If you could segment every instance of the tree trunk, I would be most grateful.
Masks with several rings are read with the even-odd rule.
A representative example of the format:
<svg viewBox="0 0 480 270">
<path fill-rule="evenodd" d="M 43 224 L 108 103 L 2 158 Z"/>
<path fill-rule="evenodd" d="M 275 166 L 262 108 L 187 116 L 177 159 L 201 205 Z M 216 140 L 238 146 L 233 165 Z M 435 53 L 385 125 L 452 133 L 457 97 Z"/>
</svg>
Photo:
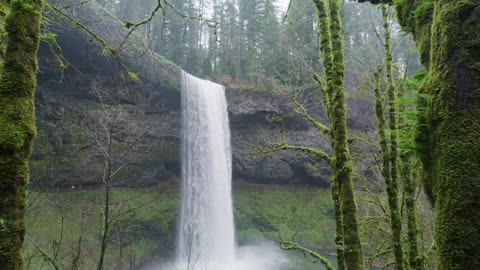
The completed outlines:
<svg viewBox="0 0 480 270">
<path fill-rule="evenodd" d="M 422 162 L 424 173 L 424 189 L 434 204 L 435 212 L 436 243 L 438 250 L 440 270 L 457 270 L 480 269 L 480 201 L 477 196 L 480 192 L 480 56 L 478 50 L 480 43 L 480 1 L 476 0 L 453 1 L 449 0 L 408 0 L 410 1 L 394 1 L 400 23 L 405 30 L 413 33 L 419 49 L 422 62 L 428 69 L 427 80 L 422 91 L 428 95 L 424 108 L 420 108 L 424 115 L 419 118 L 423 120 L 418 127 L 417 141 L 420 145 Z M 381 0 L 369 0 L 375 4 Z M 358 0 L 363 3 L 368 0 Z"/>
<path fill-rule="evenodd" d="M 330 0 L 329 4 L 330 10 L 331 28 L 333 63 L 333 87 L 331 103 L 332 117 L 332 129 L 334 146 L 333 150 L 334 154 L 334 167 L 335 173 L 334 177 L 339 187 L 339 195 L 343 221 L 344 253 L 346 270 L 363 270 L 363 259 L 358 227 L 358 210 L 355 198 L 353 179 L 353 163 L 350 152 L 348 141 L 347 114 L 347 105 L 344 86 L 344 80 L 345 64 L 344 53 L 343 30 L 341 14 L 341 8 L 343 1 L 339 0 Z"/>
<path fill-rule="evenodd" d="M 402 178 L 404 179 L 405 201 L 405 205 L 407 221 L 407 228 L 408 250 L 408 263 L 409 269 L 416 270 L 423 269 L 423 261 L 419 254 L 418 229 L 417 215 L 416 200 L 416 183 L 415 179 L 418 174 L 417 172 L 412 172 L 412 168 L 415 168 L 415 165 L 410 155 L 405 155 L 402 159 Z"/>
<path fill-rule="evenodd" d="M 328 12 L 328 8 L 326 2 L 322 0 L 313 0 L 317 10 L 317 19 L 319 24 L 320 40 L 322 52 L 321 53 L 323 65 L 324 66 L 323 77 L 325 81 L 325 85 L 321 86 L 323 94 L 323 101 L 326 107 L 330 119 L 332 118 L 331 111 L 331 101 L 330 99 L 333 79 L 332 76 L 333 65 L 331 33 L 330 28 L 330 22 Z M 343 224 L 339 193 L 339 186 L 334 177 L 331 189 L 335 215 L 336 229 L 336 233 L 335 242 L 336 246 L 338 270 L 344 270 L 346 266 L 345 265 L 343 229 Z"/>
<path fill-rule="evenodd" d="M 386 187 L 390 212 L 390 221 L 392 237 L 392 243 L 395 259 L 395 269 L 400 270 L 404 270 L 404 263 L 402 243 L 402 221 L 399 206 L 398 189 L 399 191 L 398 175 L 398 145 L 397 136 L 398 132 L 397 127 L 397 113 L 396 104 L 397 100 L 396 89 L 393 72 L 393 56 L 391 44 L 391 34 L 388 11 L 386 5 L 382 5 L 383 24 L 385 32 L 386 72 L 388 83 L 387 92 L 388 96 L 389 114 L 390 142 L 390 147 L 387 151 L 387 155 L 388 159 L 384 159 L 383 162 L 390 162 L 389 170 L 390 169 L 389 178 L 385 177 Z"/>
<path fill-rule="evenodd" d="M 320 41 L 322 45 L 321 49 L 325 78 L 325 83 L 323 91 L 325 104 L 332 123 L 331 136 L 333 147 L 333 153 L 334 185 L 333 192 L 338 191 L 338 201 L 341 215 L 342 229 L 337 231 L 337 240 L 343 239 L 343 249 L 339 252 L 338 256 L 343 254 L 343 258 L 339 257 L 339 268 L 343 267 L 342 259 L 346 270 L 363 270 L 363 260 L 358 228 L 358 209 L 356 204 L 353 180 L 353 164 L 348 143 L 347 112 L 346 108 L 347 106 L 344 85 L 345 61 L 344 57 L 343 30 L 341 14 L 342 0 L 313 0 L 318 12 L 319 28 L 321 39 Z M 343 233 L 340 237 L 339 232 Z M 333 197 L 335 201 L 335 193 Z"/>
<path fill-rule="evenodd" d="M 41 14 L 43 5 L 41 0 L 17 0 L 11 2 L 10 12 L 6 18 L 6 29 L 8 40 L 8 45 L 6 49 L 3 65 L 0 70 L 0 195 L 0 264 L 4 270 L 23 270 L 22 246 L 25 233 L 25 191 L 29 175 L 28 161 L 31 153 L 32 143 L 36 133 L 35 124 L 34 91 L 36 86 L 37 60 L 37 52 L 39 44 Z"/>
<path fill-rule="evenodd" d="M 437 0 L 435 4 L 432 25 L 429 71 L 429 79 L 426 83 L 426 92 L 432 97 L 427 106 L 428 145 L 424 148 L 428 151 L 423 163 L 428 179 L 426 188 L 432 196 L 435 208 L 436 242 L 440 259 L 439 270 L 447 270 L 480 269 L 480 201 L 478 197 L 480 193 L 480 57 L 478 50 L 480 44 L 480 4 L 479 0 L 465 1 Z"/>
<path fill-rule="evenodd" d="M 336 233 L 335 241 L 337 256 L 337 260 L 338 270 L 345 270 L 345 263 L 344 248 L 343 227 L 343 223 L 340 203 L 339 194 L 338 184 L 334 181 L 331 188 L 333 204 L 334 206 L 334 213 L 335 217 Z"/>
<path fill-rule="evenodd" d="M 417 217 L 417 187 L 419 182 L 420 170 L 418 164 L 418 160 L 411 150 L 411 142 L 409 138 L 414 137 L 413 131 L 410 124 L 407 121 L 407 111 L 414 109 L 413 104 L 407 107 L 405 104 L 399 106 L 399 131 L 403 133 L 400 137 L 406 138 L 400 142 L 403 144 L 400 148 L 402 153 L 399 155 L 400 161 L 400 172 L 403 183 L 405 207 L 407 222 L 407 243 L 403 248 L 407 248 L 408 262 L 408 269 L 415 270 L 421 270 L 425 268 L 422 255 L 420 255 L 419 231 Z M 407 91 L 404 80 L 399 92 L 399 99 L 401 100 L 407 98 Z"/>
</svg>

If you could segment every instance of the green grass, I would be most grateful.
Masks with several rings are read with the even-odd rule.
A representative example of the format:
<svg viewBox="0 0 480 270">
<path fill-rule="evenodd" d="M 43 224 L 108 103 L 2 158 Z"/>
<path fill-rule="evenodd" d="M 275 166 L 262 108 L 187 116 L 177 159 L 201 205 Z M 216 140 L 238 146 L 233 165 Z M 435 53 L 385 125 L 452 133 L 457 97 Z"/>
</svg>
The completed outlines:
<svg viewBox="0 0 480 270">
<path fill-rule="evenodd" d="M 293 235 L 296 241 L 297 240 L 308 246 L 319 248 L 323 250 L 334 250 L 334 235 L 332 234 L 335 230 L 333 219 L 333 208 L 329 191 L 319 189 L 311 187 L 262 186 L 256 185 L 244 186 L 236 187 L 234 192 L 235 220 L 237 235 L 237 239 L 241 241 L 260 236 L 272 239 L 279 239 L 281 238 L 291 240 Z"/>
<path fill-rule="evenodd" d="M 289 240 L 293 237 L 305 245 L 324 251 L 334 250 L 334 233 L 333 211 L 329 192 L 311 187 L 296 187 L 249 185 L 234 185 L 234 202 L 237 239 L 241 244 L 261 238 L 275 239 L 284 238 Z M 60 242 L 60 247 L 56 260 L 60 269 L 70 269 L 74 255 L 81 246 L 79 269 L 93 269 L 98 257 L 102 228 L 103 190 L 94 191 L 75 191 L 50 193 L 40 192 L 30 192 L 29 197 L 30 205 L 28 209 L 27 234 L 31 240 L 26 240 L 25 249 L 26 260 L 31 270 L 54 269 L 35 245 L 51 258 L 55 257 L 55 250 Z M 113 223 L 108 239 L 109 246 L 106 259 L 107 269 L 113 269 L 115 265 L 133 263 L 137 267 L 154 256 L 173 252 L 175 224 L 179 202 L 178 188 L 172 187 L 164 189 L 142 189 L 116 190 L 112 192 L 111 216 L 117 217 Z M 294 252 L 290 252 L 286 254 L 295 262 L 296 268 L 288 269 L 322 269 L 309 258 Z"/>
<path fill-rule="evenodd" d="M 53 269 L 51 263 L 45 260 L 43 252 L 54 258 L 56 247 L 61 244 L 56 260 L 60 269 L 70 268 L 73 260 L 73 255 L 80 249 L 81 269 L 93 269 L 98 258 L 102 227 L 104 200 L 104 191 L 98 191 L 80 191 L 49 193 L 34 192 L 29 194 L 30 205 L 28 210 L 27 223 L 27 235 L 31 238 L 26 240 L 25 251 L 27 262 L 31 263 L 30 269 Z M 174 227 L 175 216 L 178 206 L 178 199 L 177 190 L 117 190 L 112 192 L 111 209 L 110 216 L 114 218 L 108 238 L 109 248 L 107 252 L 107 265 L 112 266 L 119 263 L 133 262 L 137 264 L 154 255 L 157 250 L 167 247 L 174 233 L 170 229 Z M 39 246 L 42 251 L 34 246 Z M 106 267 L 110 269 L 114 267 Z"/>
</svg>

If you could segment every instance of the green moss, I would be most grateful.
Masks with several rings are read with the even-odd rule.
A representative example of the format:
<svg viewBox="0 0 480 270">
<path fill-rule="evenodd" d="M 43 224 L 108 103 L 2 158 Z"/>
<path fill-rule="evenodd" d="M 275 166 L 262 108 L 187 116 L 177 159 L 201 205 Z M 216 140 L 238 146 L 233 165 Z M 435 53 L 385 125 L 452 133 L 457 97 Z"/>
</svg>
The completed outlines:
<svg viewBox="0 0 480 270">
<path fill-rule="evenodd" d="M 343 2 L 339 0 L 329 0 L 328 2 L 330 21 L 330 33 L 332 41 L 332 49 L 331 54 L 333 66 L 331 72 L 327 72 L 332 78 L 331 88 L 327 91 L 331 92 L 329 108 L 332 125 L 331 129 L 332 133 L 331 139 L 333 143 L 333 157 L 334 181 L 338 188 L 338 196 L 343 228 L 343 241 L 344 245 L 343 250 L 345 265 L 345 269 L 355 269 L 359 270 L 363 269 L 363 258 L 359 233 L 358 222 L 358 208 L 356 202 L 353 180 L 353 164 L 350 152 L 348 140 L 349 134 L 347 124 L 347 105 L 344 81 L 345 71 L 345 64 L 343 30 L 341 11 Z"/>
<path fill-rule="evenodd" d="M 407 1 L 396 6 L 401 11 L 399 15 L 401 25 L 415 28 L 414 34 L 421 52 L 423 64 L 428 67 L 428 75 L 421 91 L 424 97 L 419 106 L 423 111 L 419 123 L 419 138 L 423 151 L 421 156 L 424 170 L 425 188 L 435 205 L 436 217 L 436 240 L 440 261 L 439 269 L 480 269 L 480 202 L 476 198 L 480 192 L 480 115 L 480 72 L 478 68 L 480 61 L 478 46 L 480 42 L 480 4 L 477 0 L 441 1 L 422 0 L 424 1 Z M 416 24 L 412 24 L 411 14 L 415 15 Z"/>
<path fill-rule="evenodd" d="M 388 149 L 384 138 L 382 149 L 384 159 L 383 162 L 387 162 L 391 164 L 385 168 L 384 172 L 388 201 L 390 212 L 390 224 L 392 236 L 392 242 L 395 258 L 395 269 L 400 270 L 405 269 L 403 252 L 402 235 L 402 223 L 399 202 L 399 175 L 398 171 L 399 165 L 399 153 L 398 149 L 399 145 L 398 138 L 398 118 L 397 113 L 398 91 L 393 72 L 393 54 L 391 44 L 391 31 L 389 21 L 389 14 L 386 5 L 382 5 L 383 24 L 385 31 L 385 40 L 384 44 L 386 53 L 385 55 L 387 83 L 388 107 L 388 113 L 390 136 L 389 135 L 390 143 Z M 384 118 L 383 112 L 379 112 L 376 117 Z M 379 97 L 377 92 L 377 103 L 383 100 L 378 101 Z M 391 173 L 385 173 L 389 169 Z M 383 135 L 385 137 L 385 130 Z"/>
<path fill-rule="evenodd" d="M 395 4 L 400 24 L 405 28 L 412 32 L 419 48 L 422 62 L 428 69 L 428 76 L 421 90 L 421 101 L 418 106 L 422 111 L 419 121 L 419 134 L 417 140 L 421 143 L 423 150 L 421 156 L 423 165 L 425 189 L 435 206 L 436 220 L 436 242 L 438 249 L 440 270 L 480 269 L 480 201 L 476 198 L 480 192 L 480 121 L 480 53 L 478 49 L 480 42 L 480 2 L 476 0 L 460 0 L 456 1 L 446 0 L 396 0 Z"/>
<path fill-rule="evenodd" d="M 433 0 L 412 1 L 410 0 L 396 0 L 394 3 L 396 7 L 398 18 L 403 30 L 408 33 L 412 33 L 417 43 L 417 46 L 420 52 L 421 59 L 424 64 L 429 62 L 430 54 L 430 39 L 431 35 L 430 33 L 432 22 L 434 4 Z"/>
<path fill-rule="evenodd" d="M 1 199 L 0 204 L 0 219 L 4 221 L 0 235 L 0 265 L 7 267 L 6 269 L 18 270 L 23 269 L 23 260 L 21 250 L 25 232 L 25 189 L 28 179 L 28 160 L 30 156 L 32 141 L 36 133 L 35 125 L 34 98 L 34 92 L 36 84 L 37 60 L 42 4 L 40 0 L 11 1 L 10 12 L 6 18 L 6 24 L 3 30 L 7 33 L 8 43 L 5 53 L 5 58 L 0 69 L 0 127 L 0 195 Z M 6 3 L 3 1 L 2 11 L 6 10 Z"/>
<path fill-rule="evenodd" d="M 419 5 L 413 10 L 413 15 L 416 20 L 417 23 L 424 23 L 429 24 L 431 21 L 433 15 L 434 7 L 434 3 L 431 1 L 421 1 Z"/>
<path fill-rule="evenodd" d="M 6 20 L 6 18 L 10 10 L 10 6 L 8 1 L 6 0 L 1 0 L 0 3 L 0 40 L 4 40 L 4 38 L 6 35 L 7 34 L 5 30 Z M 4 50 L 4 44 L 0 44 L 2 51 Z M 0 61 L 3 61 L 3 59 L 0 59 Z"/>
</svg>

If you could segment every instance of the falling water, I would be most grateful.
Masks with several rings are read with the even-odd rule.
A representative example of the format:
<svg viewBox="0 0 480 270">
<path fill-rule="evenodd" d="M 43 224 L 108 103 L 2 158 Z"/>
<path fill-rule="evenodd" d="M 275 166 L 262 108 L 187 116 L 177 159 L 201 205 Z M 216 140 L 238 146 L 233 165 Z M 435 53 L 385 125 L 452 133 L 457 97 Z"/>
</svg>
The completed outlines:
<svg viewBox="0 0 480 270">
<path fill-rule="evenodd" d="M 170 263 L 164 262 L 145 269 L 180 270 L 280 270 L 287 261 L 277 248 L 270 243 L 260 243 L 254 246 L 235 247 L 233 212 L 231 190 L 231 162 L 230 133 L 228 119 L 227 105 L 223 86 L 206 80 L 202 80 L 182 71 L 182 202 L 176 262 Z"/>
<path fill-rule="evenodd" d="M 234 227 L 231 192 L 231 161 L 230 134 L 226 100 L 223 86 L 209 81 L 200 79 L 182 71 L 182 167 L 183 189 L 178 246 L 178 259 L 184 264 L 190 265 L 189 269 L 224 269 L 234 263 L 235 257 Z"/>
</svg>

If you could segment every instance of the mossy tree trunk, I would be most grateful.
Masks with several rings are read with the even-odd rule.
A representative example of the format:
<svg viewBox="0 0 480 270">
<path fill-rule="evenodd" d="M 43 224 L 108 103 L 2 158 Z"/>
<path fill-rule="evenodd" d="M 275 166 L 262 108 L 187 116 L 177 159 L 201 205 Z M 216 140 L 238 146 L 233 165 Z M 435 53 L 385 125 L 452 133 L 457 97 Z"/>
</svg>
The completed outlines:
<svg viewBox="0 0 480 270">
<path fill-rule="evenodd" d="M 416 120 L 407 118 L 408 111 L 415 110 L 414 104 L 408 105 L 404 103 L 399 107 L 399 129 L 400 139 L 400 165 L 400 173 L 403 184 L 405 209 L 407 229 L 407 240 L 404 246 L 407 250 L 408 260 L 406 260 L 408 269 L 417 270 L 425 269 L 423 256 L 420 251 L 419 230 L 417 218 L 417 190 L 421 172 L 418 160 L 413 151 L 414 147 L 414 142 L 412 138 L 416 137 L 413 130 Z M 399 89 L 399 100 L 405 100 L 411 94 L 411 90 L 417 90 L 423 81 L 425 73 L 422 71 L 409 80 L 409 87 L 407 87 L 406 78 L 403 81 Z"/>
<path fill-rule="evenodd" d="M 395 2 L 400 23 L 407 30 L 413 33 L 420 51 L 422 62 L 428 69 L 428 76 L 422 91 L 429 95 L 424 108 L 424 122 L 420 129 L 419 142 L 421 143 L 425 190 L 434 204 L 436 241 L 439 258 L 439 270 L 480 269 L 480 201 L 478 197 L 480 193 L 480 55 L 480 0 L 403 0 Z"/>
<path fill-rule="evenodd" d="M 405 201 L 405 206 L 407 222 L 408 264 L 409 269 L 416 270 L 424 269 L 423 264 L 423 260 L 418 249 L 420 244 L 418 240 L 419 236 L 416 201 L 416 189 L 417 185 L 416 181 L 418 173 L 415 169 L 415 161 L 409 154 L 400 157 L 402 161 L 401 173 L 404 185 Z"/>
<path fill-rule="evenodd" d="M 398 194 L 399 190 L 398 157 L 398 142 L 397 137 L 398 133 L 397 126 L 397 91 L 393 71 L 393 54 L 391 44 L 391 33 L 388 8 L 386 5 L 382 5 L 381 8 L 383 19 L 383 25 L 385 33 L 385 39 L 384 43 L 386 55 L 385 56 L 387 84 L 388 106 L 388 114 L 390 134 L 390 143 L 388 149 L 381 149 L 387 151 L 384 155 L 383 163 L 387 162 L 390 163 L 388 167 L 390 171 L 385 178 L 388 201 L 390 212 L 390 222 L 392 237 L 392 247 L 394 252 L 395 262 L 395 269 L 400 270 L 404 270 L 404 263 L 402 241 L 402 221 L 399 206 L 399 198 Z"/>
<path fill-rule="evenodd" d="M 317 15 L 319 24 L 320 40 L 322 51 L 321 55 L 324 68 L 323 76 L 325 83 L 321 86 L 323 93 L 323 100 L 330 118 L 332 118 L 331 109 L 331 99 L 333 87 L 333 65 L 332 42 L 331 32 L 330 28 L 331 26 L 329 10 L 327 2 L 323 0 L 313 0 L 314 3 L 317 9 Z M 331 189 L 335 215 L 336 231 L 335 244 L 336 246 L 338 270 L 344 270 L 346 266 L 345 265 L 343 227 L 343 221 L 339 193 L 339 186 L 337 181 L 334 178 Z M 330 131 L 330 136 L 333 136 Z M 320 82 L 319 78 L 316 79 Z"/>
<path fill-rule="evenodd" d="M 480 269 L 480 201 L 477 196 L 480 192 L 480 57 L 478 48 L 480 47 L 480 0 L 452 1 L 445 0 L 429 1 L 423 0 L 410 3 L 397 4 L 401 20 L 406 26 L 415 27 L 415 37 L 420 44 L 430 44 L 421 50 L 422 58 L 428 69 L 428 77 L 423 91 L 430 96 L 426 104 L 425 115 L 425 129 L 421 135 L 424 153 L 422 154 L 426 180 L 425 188 L 434 203 L 435 213 L 435 237 L 438 250 L 440 270 Z M 419 20 L 430 22 L 421 26 Z M 410 13 L 417 14 L 414 19 Z"/>
<path fill-rule="evenodd" d="M 318 15 L 322 58 L 324 69 L 324 75 L 325 83 L 321 85 L 324 96 L 324 100 L 332 125 L 330 133 L 333 149 L 333 157 L 332 166 L 334 170 L 334 175 L 332 193 L 336 208 L 336 213 L 340 212 L 340 216 L 337 216 L 337 226 L 341 221 L 341 228 L 337 228 L 337 236 L 336 240 L 339 266 L 340 269 L 357 270 L 363 269 L 363 261 L 358 226 L 358 210 L 355 198 L 353 179 L 353 164 L 348 143 L 348 137 L 346 99 L 344 85 L 345 62 L 344 53 L 343 30 L 341 14 L 342 0 L 313 0 L 317 8 Z"/>
<path fill-rule="evenodd" d="M 377 121 L 378 133 L 381 156 L 382 163 L 381 172 L 387 187 L 387 191 L 391 190 L 391 173 L 390 152 L 386 132 L 387 127 L 386 124 L 384 102 L 385 101 L 381 90 L 382 86 L 381 80 L 383 76 L 381 67 L 374 73 L 375 83 L 374 89 L 375 97 L 375 110 Z M 393 232 L 392 220 L 392 207 L 390 204 L 391 200 L 388 200 L 390 208 L 390 224 Z M 397 241 L 395 240 L 392 233 L 392 242 Z M 390 196 L 390 192 L 388 192 L 388 196 Z M 397 260 L 394 261 L 397 263 Z"/>
<path fill-rule="evenodd" d="M 347 104 L 344 84 L 345 66 L 343 31 L 341 12 L 343 0 L 312 0 L 316 7 L 318 16 L 321 48 L 321 54 L 323 65 L 323 78 L 314 73 L 314 78 L 318 83 L 323 95 L 323 101 L 327 109 L 328 116 L 331 122 L 331 129 L 309 114 L 304 105 L 294 98 L 292 99 L 296 106 L 295 112 L 306 117 L 318 130 L 322 134 L 329 137 L 333 151 L 332 155 L 324 151 L 310 147 L 291 145 L 286 141 L 279 143 L 273 143 L 267 148 L 259 147 L 255 153 L 261 154 L 273 153 L 286 150 L 295 150 L 313 154 L 318 158 L 327 161 L 334 171 L 332 190 L 332 197 L 334 204 L 337 236 L 335 240 L 337 247 L 337 259 L 339 269 L 356 270 L 363 270 L 363 259 L 360 239 L 359 235 L 358 212 L 355 196 L 353 177 L 353 164 L 348 141 L 347 114 Z M 295 244 L 284 242 L 289 249 L 305 250 Z M 324 264 L 327 268 L 329 264 Z"/>
<path fill-rule="evenodd" d="M 344 86 L 344 80 L 345 66 L 343 32 L 341 9 L 344 1 L 338 0 L 329 0 L 331 27 L 333 66 L 332 74 L 333 80 L 333 86 L 331 99 L 333 146 L 333 151 L 334 159 L 333 166 L 335 171 L 334 180 L 338 185 L 339 196 L 343 222 L 344 254 L 346 270 L 363 270 L 363 259 L 359 234 L 358 217 L 358 209 L 355 198 L 353 179 L 353 163 L 350 152 L 348 141 L 347 114 L 347 105 Z"/>
<path fill-rule="evenodd" d="M 429 71 L 429 79 L 426 84 L 427 93 L 432 96 L 431 102 L 427 103 L 429 137 L 427 149 L 428 153 L 424 162 L 429 184 L 427 188 L 434 202 L 436 227 L 436 241 L 440 259 L 439 270 L 480 269 L 480 182 L 480 56 L 479 52 L 480 42 L 480 1 L 442 1 L 435 1 L 432 29 Z"/>
<path fill-rule="evenodd" d="M 22 247 L 25 231 L 25 190 L 29 175 L 28 161 L 31 153 L 32 141 L 36 133 L 35 125 L 34 92 L 36 85 L 37 61 L 37 53 L 39 42 L 41 13 L 43 4 L 41 0 L 12 0 L 10 6 L 10 11 L 6 18 L 5 30 L 7 33 L 8 43 L 3 64 L 0 68 L 0 192 L 0 265 L 7 270 L 23 270 Z"/>
</svg>

